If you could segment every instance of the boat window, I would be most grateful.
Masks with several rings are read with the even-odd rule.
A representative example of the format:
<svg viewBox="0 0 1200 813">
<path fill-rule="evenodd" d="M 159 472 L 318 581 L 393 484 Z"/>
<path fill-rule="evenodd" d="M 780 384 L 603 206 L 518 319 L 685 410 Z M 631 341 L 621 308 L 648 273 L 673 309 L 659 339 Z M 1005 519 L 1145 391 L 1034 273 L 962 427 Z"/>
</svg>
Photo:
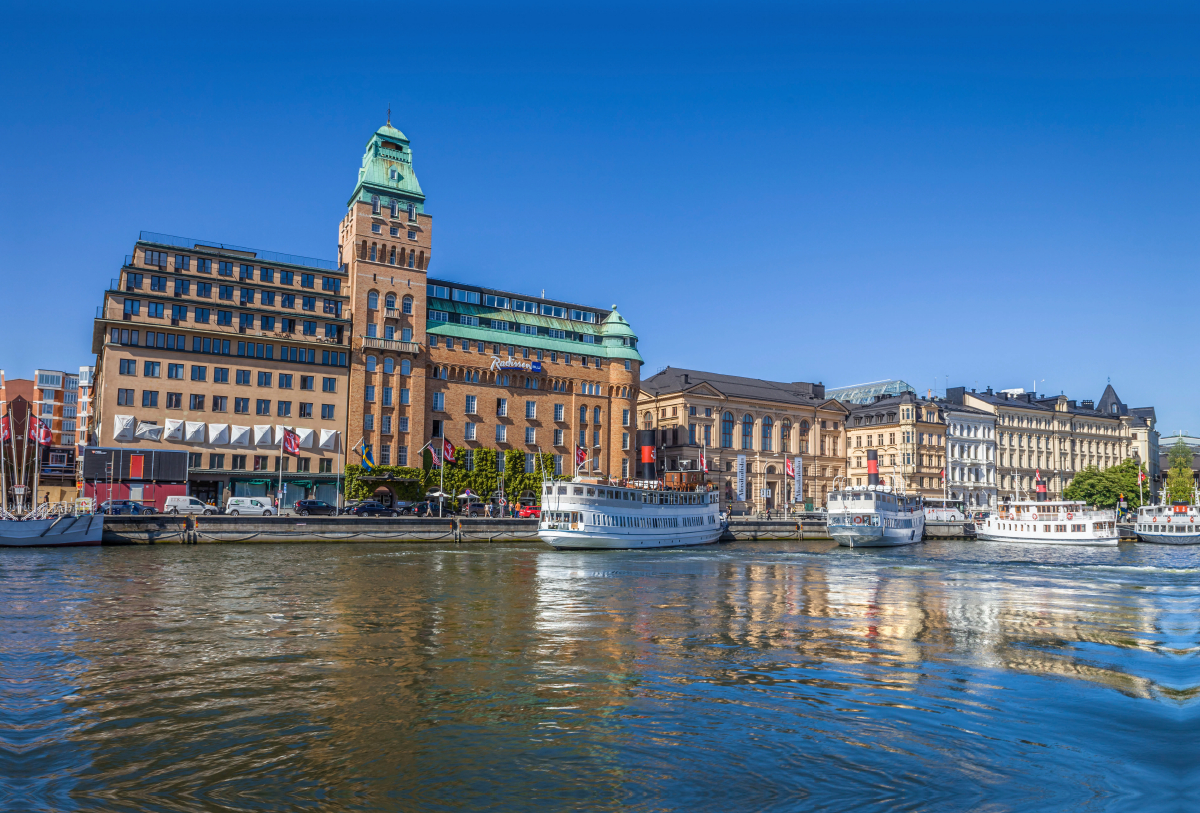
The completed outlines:
<svg viewBox="0 0 1200 813">
<path fill-rule="evenodd" d="M 567 487 L 561 485 L 558 489 L 558 494 L 562 495 L 566 495 L 567 493 Z"/>
<path fill-rule="evenodd" d="M 546 486 L 545 489 L 545 494 L 550 495 L 553 493 L 553 487 L 551 486 Z"/>
<path fill-rule="evenodd" d="M 593 497 L 595 496 L 595 489 L 589 487 L 586 491 L 586 496 Z"/>
<path fill-rule="evenodd" d="M 582 496 L 584 492 L 582 487 L 574 487 L 573 494 L 577 496 Z"/>
</svg>

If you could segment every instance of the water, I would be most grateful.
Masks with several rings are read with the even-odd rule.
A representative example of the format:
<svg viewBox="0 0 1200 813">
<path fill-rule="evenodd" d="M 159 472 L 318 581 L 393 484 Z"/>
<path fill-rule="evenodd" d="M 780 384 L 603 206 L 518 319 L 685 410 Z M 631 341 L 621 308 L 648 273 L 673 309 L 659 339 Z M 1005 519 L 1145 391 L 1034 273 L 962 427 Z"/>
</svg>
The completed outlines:
<svg viewBox="0 0 1200 813">
<path fill-rule="evenodd" d="M 1200 550 L 1149 546 L 1063 550 L 954 541 L 877 551 L 832 548 L 828 543 L 742 543 L 698 549 L 625 552 L 556 552 L 539 545 L 263 545 L 0 551 L 0 808 L 6 811 L 561 810 L 1064 810 L 1184 811 L 1200 808 L 1197 644 L 1200 637 Z"/>
</svg>

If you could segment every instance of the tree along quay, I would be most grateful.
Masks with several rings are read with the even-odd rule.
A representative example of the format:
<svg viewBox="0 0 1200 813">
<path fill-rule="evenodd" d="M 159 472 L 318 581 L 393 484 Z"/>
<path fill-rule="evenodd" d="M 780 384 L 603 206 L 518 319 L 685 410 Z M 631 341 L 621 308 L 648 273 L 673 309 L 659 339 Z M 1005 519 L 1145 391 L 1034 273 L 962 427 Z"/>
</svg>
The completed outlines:
<svg viewBox="0 0 1200 813">
<path fill-rule="evenodd" d="M 252 543 L 450 542 L 458 543 L 528 541 L 537 539 L 538 519 L 525 519 L 370 517 L 256 517 L 143 515 L 106 517 L 103 541 L 106 545 Z M 825 523 L 815 521 L 738 519 L 734 518 L 721 541 L 808 539 L 828 539 Z"/>
</svg>

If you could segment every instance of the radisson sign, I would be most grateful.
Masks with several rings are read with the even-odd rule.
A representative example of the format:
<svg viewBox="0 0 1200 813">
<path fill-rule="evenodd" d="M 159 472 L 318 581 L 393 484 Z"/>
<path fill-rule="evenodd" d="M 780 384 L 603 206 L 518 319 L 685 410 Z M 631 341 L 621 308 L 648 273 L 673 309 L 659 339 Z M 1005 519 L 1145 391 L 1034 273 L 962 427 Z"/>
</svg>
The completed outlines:
<svg viewBox="0 0 1200 813">
<path fill-rule="evenodd" d="M 497 356 L 493 355 L 490 369 L 493 371 L 525 371 L 539 373 L 542 371 L 540 361 L 531 361 L 519 360 L 511 358 L 503 361 Z"/>
</svg>

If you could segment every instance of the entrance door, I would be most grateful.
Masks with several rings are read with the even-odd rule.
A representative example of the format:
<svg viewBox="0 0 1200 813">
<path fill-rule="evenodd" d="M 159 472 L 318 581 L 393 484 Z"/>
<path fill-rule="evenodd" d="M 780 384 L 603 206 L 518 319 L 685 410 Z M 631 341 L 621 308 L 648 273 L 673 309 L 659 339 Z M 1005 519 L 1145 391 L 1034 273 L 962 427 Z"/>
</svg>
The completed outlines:
<svg viewBox="0 0 1200 813">
<path fill-rule="evenodd" d="M 189 485 L 190 496 L 194 497 L 207 504 L 217 504 L 220 491 L 220 483 L 215 481 L 192 481 Z"/>
<path fill-rule="evenodd" d="M 775 505 L 775 496 L 778 492 L 778 483 L 772 481 L 767 483 L 766 489 L 767 493 L 765 500 L 766 510 L 771 511 Z"/>
</svg>

